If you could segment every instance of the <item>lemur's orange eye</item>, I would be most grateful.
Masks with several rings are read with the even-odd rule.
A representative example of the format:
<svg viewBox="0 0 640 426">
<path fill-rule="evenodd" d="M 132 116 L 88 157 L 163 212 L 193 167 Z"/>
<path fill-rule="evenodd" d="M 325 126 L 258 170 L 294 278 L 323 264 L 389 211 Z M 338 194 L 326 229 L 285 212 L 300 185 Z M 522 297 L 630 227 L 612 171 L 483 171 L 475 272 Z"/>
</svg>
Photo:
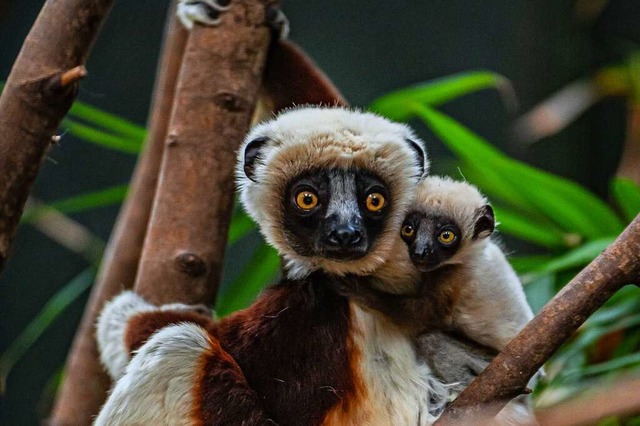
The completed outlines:
<svg viewBox="0 0 640 426">
<path fill-rule="evenodd" d="M 413 226 L 409 225 L 404 225 L 401 229 L 401 235 L 406 238 L 411 238 L 413 237 L 415 233 L 415 229 Z"/>
<path fill-rule="evenodd" d="M 375 192 L 368 195 L 366 199 L 366 206 L 369 211 L 374 212 L 378 212 L 384 207 L 385 203 L 385 199 L 383 195 Z"/>
<path fill-rule="evenodd" d="M 441 243 L 446 244 L 450 244 L 454 242 L 456 238 L 456 235 L 453 231 L 449 230 L 444 230 L 438 235 L 438 239 Z"/>
<path fill-rule="evenodd" d="M 308 211 L 314 208 L 318 205 L 318 198 L 316 194 L 309 190 L 305 190 L 298 193 L 296 197 L 296 203 L 299 208 L 303 210 Z"/>
</svg>

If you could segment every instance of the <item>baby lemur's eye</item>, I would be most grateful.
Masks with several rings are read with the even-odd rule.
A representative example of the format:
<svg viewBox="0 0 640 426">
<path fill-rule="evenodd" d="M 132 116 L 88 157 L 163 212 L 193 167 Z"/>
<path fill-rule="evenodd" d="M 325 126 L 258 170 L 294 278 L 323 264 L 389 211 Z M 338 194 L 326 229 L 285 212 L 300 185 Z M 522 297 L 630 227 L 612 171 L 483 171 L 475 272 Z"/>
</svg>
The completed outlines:
<svg viewBox="0 0 640 426">
<path fill-rule="evenodd" d="M 453 231 L 445 229 L 439 233 L 438 238 L 439 241 L 444 244 L 449 244 L 453 243 L 456 239 L 456 235 Z"/>
<path fill-rule="evenodd" d="M 309 190 L 305 190 L 298 193 L 296 197 L 296 203 L 299 208 L 303 210 L 308 211 L 314 208 L 318 205 L 318 199 L 317 195 L 313 192 Z"/>
<path fill-rule="evenodd" d="M 368 195 L 365 203 L 368 210 L 372 212 L 378 212 L 384 207 L 385 203 L 385 199 L 383 195 L 379 193 L 375 192 Z"/>
<path fill-rule="evenodd" d="M 407 238 L 411 238 L 414 236 L 415 232 L 415 228 L 411 225 L 404 225 L 401 229 L 401 233 L 402 237 Z"/>
</svg>

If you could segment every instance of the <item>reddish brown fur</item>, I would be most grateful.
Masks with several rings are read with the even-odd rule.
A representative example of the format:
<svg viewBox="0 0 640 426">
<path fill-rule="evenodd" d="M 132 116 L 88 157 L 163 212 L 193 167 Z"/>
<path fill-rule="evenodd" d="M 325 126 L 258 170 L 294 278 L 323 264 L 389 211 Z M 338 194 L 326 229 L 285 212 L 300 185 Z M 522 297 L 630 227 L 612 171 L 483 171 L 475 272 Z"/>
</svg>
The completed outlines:
<svg viewBox="0 0 640 426">
<path fill-rule="evenodd" d="M 210 329 L 214 326 L 211 318 L 195 312 L 183 311 L 154 311 L 150 312 L 143 312 L 130 317 L 124 338 L 126 347 L 131 354 L 145 343 L 155 332 L 164 327 L 185 322 L 195 323 L 206 329 Z"/>
<path fill-rule="evenodd" d="M 206 419 L 205 424 L 257 424 L 271 417 L 278 425 L 321 425 L 327 414 L 339 404 L 346 411 L 364 395 L 364 386 L 354 373 L 358 355 L 354 350 L 350 334 L 350 314 L 348 301 L 331 290 L 327 284 L 329 277 L 321 273 L 314 273 L 307 279 L 294 281 L 284 280 L 279 284 L 266 290 L 252 306 L 229 317 L 216 324 L 203 315 L 187 312 L 157 312 L 138 314 L 129 323 L 126 340 L 129 348 L 135 349 L 155 331 L 164 326 L 185 321 L 196 322 L 208 331 L 213 342 L 211 352 L 203 357 L 200 383 L 195 386 L 196 398 L 195 417 Z M 265 412 L 258 403 L 264 404 Z"/>
</svg>

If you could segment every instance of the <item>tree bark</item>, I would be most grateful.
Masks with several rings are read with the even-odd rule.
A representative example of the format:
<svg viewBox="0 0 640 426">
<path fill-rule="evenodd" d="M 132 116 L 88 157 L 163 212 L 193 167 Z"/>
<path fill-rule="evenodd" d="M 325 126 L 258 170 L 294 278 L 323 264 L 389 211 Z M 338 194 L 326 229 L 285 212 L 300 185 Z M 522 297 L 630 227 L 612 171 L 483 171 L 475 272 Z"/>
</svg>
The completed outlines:
<svg viewBox="0 0 640 426">
<path fill-rule="evenodd" d="M 494 415 L 511 399 L 525 392 L 528 381 L 550 357 L 577 329 L 592 314 L 623 286 L 640 282 L 640 215 L 638 215 L 618 238 L 560 291 L 506 347 L 493 361 L 477 379 L 472 382 L 444 412 L 437 424 L 469 424 L 479 416 Z"/>
<path fill-rule="evenodd" d="M 65 378 L 58 397 L 51 421 L 53 425 L 88 425 L 99 411 L 110 385 L 110 379 L 100 364 L 95 335 L 95 325 L 97 317 L 106 302 L 123 290 L 133 288 L 153 202 L 175 89 L 188 33 L 176 19 L 173 6 L 167 18 L 162 56 L 158 66 L 156 83 L 148 123 L 149 131 L 144 149 L 136 166 L 127 198 L 121 210 L 105 253 L 101 268 L 91 293 L 90 298 L 67 360 Z"/>
<path fill-rule="evenodd" d="M 252 112 L 255 106 L 266 59 L 270 35 L 265 19 L 266 6 L 273 4 L 268 0 L 238 0 L 231 3 L 231 8 L 221 15 L 222 23 L 217 27 L 195 26 L 190 34 L 180 75 L 150 223 L 144 246 L 135 287 L 136 291 L 152 303 L 181 302 L 191 304 L 213 304 L 220 276 L 234 196 L 233 172 L 236 161 L 236 151 L 248 129 Z"/>
<path fill-rule="evenodd" d="M 89 51 L 114 0 L 49 0 L 45 4 L 29 33 L 14 65 L 0 99 L 0 127 L 2 134 L 0 145 L 0 271 L 8 257 L 12 241 L 30 189 L 56 130 L 75 98 L 78 80 L 84 76 L 83 65 L 86 61 Z"/>
</svg>

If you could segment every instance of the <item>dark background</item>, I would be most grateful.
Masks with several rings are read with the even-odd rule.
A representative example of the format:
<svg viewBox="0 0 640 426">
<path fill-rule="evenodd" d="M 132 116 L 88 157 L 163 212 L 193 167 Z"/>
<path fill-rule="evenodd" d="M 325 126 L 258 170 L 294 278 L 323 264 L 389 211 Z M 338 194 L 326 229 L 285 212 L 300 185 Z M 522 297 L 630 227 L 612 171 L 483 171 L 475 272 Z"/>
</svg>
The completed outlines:
<svg viewBox="0 0 640 426">
<path fill-rule="evenodd" d="M 347 1 L 341 0 L 284 0 L 284 9 L 292 24 L 291 38 L 303 46 L 355 106 L 365 106 L 374 98 L 396 88 L 461 71 L 487 69 L 508 77 L 514 83 L 522 113 L 567 83 L 612 60 L 622 59 L 624 40 L 640 41 L 640 4 L 635 0 L 603 2 L 596 0 L 582 2 L 518 0 Z M 495 92 L 486 91 L 456 100 L 443 109 L 515 157 L 580 182 L 603 195 L 620 154 L 624 125 L 624 101 L 611 100 L 596 106 L 565 131 L 525 149 L 509 144 L 505 130 L 514 117 L 508 114 Z M 79 99 L 142 124 L 146 120 L 167 3 L 157 0 L 117 1 L 87 64 L 89 75 L 81 84 Z M 64 249 L 27 225 L 20 228 L 11 258 L 0 280 L 0 354 L 8 346 L 56 291 L 89 265 L 82 258 Z M 63 364 L 87 295 L 62 314 L 16 367 L 8 379 L 6 395 L 0 398 L 0 425 L 36 424 L 47 413 L 49 394 L 43 389 Z M 96 147 L 66 135 L 44 164 L 32 193 L 45 202 L 128 182 L 136 158 Z M 5 80 L 24 38 L 44 2 L 31 0 L 0 1 L 0 79 Z M 106 241 L 118 209 L 111 207 L 72 216 Z M 435 172 L 444 170 L 452 161 L 442 146 L 419 123 L 414 123 L 427 141 Z M 576 18 L 576 7 L 587 3 L 608 5 L 594 21 Z"/>
</svg>

